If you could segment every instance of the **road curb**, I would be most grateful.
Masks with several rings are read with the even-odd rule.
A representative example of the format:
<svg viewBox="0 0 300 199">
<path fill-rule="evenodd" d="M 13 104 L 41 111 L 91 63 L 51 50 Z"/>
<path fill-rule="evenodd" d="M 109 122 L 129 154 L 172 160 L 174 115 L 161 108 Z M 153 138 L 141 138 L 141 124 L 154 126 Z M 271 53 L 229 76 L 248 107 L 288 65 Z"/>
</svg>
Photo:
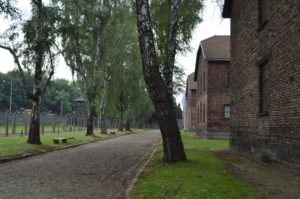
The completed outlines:
<svg viewBox="0 0 300 199">
<path fill-rule="evenodd" d="M 152 152 L 151 151 L 150 155 L 144 164 L 139 168 L 138 167 L 138 171 L 133 179 L 130 183 L 128 187 L 125 192 L 125 199 L 130 199 L 129 196 L 131 192 L 134 187 L 134 186 L 142 173 L 145 169 L 147 165 L 148 165 L 150 161 L 153 157 L 156 152 L 157 152 L 158 148 L 158 147 L 161 143 L 161 141 L 159 141 L 155 143 L 153 147 Z"/>
<path fill-rule="evenodd" d="M 25 153 L 13 156 L 9 156 L 1 158 L 0 159 L 0 164 L 3 163 L 9 162 L 31 157 L 48 153 L 52 152 L 66 149 L 73 148 L 84 145 L 96 142 L 103 141 L 116 138 L 133 134 L 142 132 L 144 131 L 139 131 L 141 132 L 131 132 L 121 135 L 114 136 L 103 138 L 99 138 L 99 139 L 86 142 L 84 142 L 72 145 L 62 147 L 48 150 L 42 151 L 35 153 Z"/>
</svg>

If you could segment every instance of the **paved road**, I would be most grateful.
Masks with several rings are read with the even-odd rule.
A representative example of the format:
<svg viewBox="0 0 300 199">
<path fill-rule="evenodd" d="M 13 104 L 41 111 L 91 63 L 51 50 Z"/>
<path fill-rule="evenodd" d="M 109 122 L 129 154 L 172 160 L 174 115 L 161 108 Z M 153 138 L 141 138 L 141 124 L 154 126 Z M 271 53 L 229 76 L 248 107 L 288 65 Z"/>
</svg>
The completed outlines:
<svg viewBox="0 0 300 199">
<path fill-rule="evenodd" d="M 0 198 L 3 199 L 67 199 L 88 199 L 123 198 L 125 191 L 129 184 L 136 174 L 137 170 L 149 156 L 154 146 L 160 140 L 160 135 L 158 131 L 149 131 L 92 143 L 73 148 L 48 153 L 20 160 L 0 164 Z"/>
</svg>

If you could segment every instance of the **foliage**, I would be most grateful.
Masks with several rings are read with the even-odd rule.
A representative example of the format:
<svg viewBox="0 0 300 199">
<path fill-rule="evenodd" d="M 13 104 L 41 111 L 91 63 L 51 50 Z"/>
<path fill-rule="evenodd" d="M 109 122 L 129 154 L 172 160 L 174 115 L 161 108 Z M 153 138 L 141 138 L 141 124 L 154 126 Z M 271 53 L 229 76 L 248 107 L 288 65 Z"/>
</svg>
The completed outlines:
<svg viewBox="0 0 300 199">
<path fill-rule="evenodd" d="M 213 149 L 228 149 L 229 145 L 228 141 L 198 140 L 192 139 L 196 134 L 188 133 L 182 133 L 183 140 L 185 145 L 185 151 L 189 157 L 189 161 L 175 164 L 163 164 L 160 159 L 162 150 L 159 150 L 152 159 L 146 170 L 139 179 L 135 188 L 132 194 L 133 198 L 143 199 L 144 198 L 153 198 L 157 199 L 168 198 L 185 198 L 189 199 L 208 198 L 229 198 L 234 199 L 247 198 L 251 199 L 260 198 L 258 194 L 253 187 L 245 182 L 235 178 L 226 170 L 221 160 L 220 160 L 210 151 Z"/>
<path fill-rule="evenodd" d="M 111 77 L 109 83 L 109 87 L 107 112 L 113 117 L 119 117 L 120 112 L 126 112 L 126 117 L 132 120 L 141 120 L 146 121 L 154 110 L 144 84 L 142 72 L 141 61 L 137 37 L 137 33 L 134 15 L 130 9 L 130 5 L 125 3 L 116 9 L 116 13 L 112 19 L 108 22 L 107 27 L 103 36 L 105 41 L 110 41 L 108 42 L 104 42 L 104 50 L 105 64 L 110 66 L 108 70 Z"/>
<path fill-rule="evenodd" d="M 42 104 L 41 108 L 42 112 L 50 112 L 60 114 L 60 107 L 61 99 L 63 102 L 63 114 L 72 113 L 74 110 L 74 105 L 73 100 L 80 96 L 77 84 L 75 83 L 71 83 L 66 80 L 62 79 L 58 79 L 53 81 L 52 81 L 49 88 L 42 99 Z M 11 71 L 6 74 L 0 73 L 0 110 L 3 111 L 9 109 L 10 85 L 11 81 L 13 85 L 12 94 L 12 112 L 19 111 L 22 109 L 31 109 L 32 105 L 31 101 L 26 98 L 22 89 L 22 83 L 20 79 L 19 80 L 19 75 L 17 71 Z M 30 85 L 33 85 L 33 76 L 27 73 L 26 74 L 26 78 Z M 7 82 L 9 83 L 4 83 L 3 80 Z"/>
<path fill-rule="evenodd" d="M 170 30 L 171 8 L 171 0 L 152 0 L 150 7 L 153 26 L 155 37 L 158 59 L 159 68 L 163 68 L 167 61 L 167 49 Z M 201 22 L 200 12 L 203 6 L 203 0 L 181 0 L 177 33 L 176 42 L 177 42 L 176 49 L 177 53 L 184 53 L 189 50 L 189 43 L 192 37 L 192 32 L 195 28 L 197 24 Z M 176 65 L 174 72 L 175 77 L 173 78 L 174 84 L 174 94 L 179 94 L 184 87 L 183 72 L 182 66 Z"/>
<path fill-rule="evenodd" d="M 99 18 L 99 12 L 101 15 L 101 9 L 107 5 L 100 6 L 98 1 L 75 1 L 58 0 L 54 1 L 59 10 L 60 21 L 58 30 L 62 39 L 62 47 L 61 52 L 64 57 L 67 64 L 77 75 L 82 94 L 86 101 L 90 112 L 95 116 L 99 107 L 101 88 L 101 81 L 105 75 L 99 61 L 98 49 L 100 44 L 97 41 L 99 32 L 103 31 L 99 25 L 101 21 Z"/>
<path fill-rule="evenodd" d="M 178 105 L 174 107 L 177 120 L 178 119 L 182 119 L 182 111 L 180 103 Z M 174 105 L 176 104 L 175 102 Z"/>
<path fill-rule="evenodd" d="M 14 18 L 12 17 L 17 17 L 19 14 L 19 12 L 15 5 L 16 0 L 0 0 L 0 14 L 4 14 L 7 18 L 8 16 Z"/>
</svg>

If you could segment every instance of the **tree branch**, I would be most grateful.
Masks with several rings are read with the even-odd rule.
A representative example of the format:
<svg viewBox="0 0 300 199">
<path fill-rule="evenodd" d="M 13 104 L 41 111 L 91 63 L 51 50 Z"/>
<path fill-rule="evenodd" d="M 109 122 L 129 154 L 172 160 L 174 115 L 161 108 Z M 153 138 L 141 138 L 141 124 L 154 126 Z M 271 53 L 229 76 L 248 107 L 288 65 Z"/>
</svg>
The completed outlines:
<svg viewBox="0 0 300 199">
<path fill-rule="evenodd" d="M 32 0 L 32 2 L 38 6 L 40 6 L 42 3 L 36 0 Z"/>
<path fill-rule="evenodd" d="M 22 67 L 19 61 L 19 58 L 18 57 L 12 48 L 7 46 L 0 45 L 0 48 L 4 49 L 10 52 L 11 56 L 12 55 L 20 73 L 22 84 L 23 89 L 26 96 L 31 99 L 33 98 L 33 93 L 28 91 L 25 85 L 26 85 L 26 82 L 24 72 Z"/>
<path fill-rule="evenodd" d="M 67 66 L 68 66 L 73 70 L 77 72 L 80 72 L 79 68 L 78 68 L 73 64 L 71 64 L 68 60 L 66 55 L 64 51 L 60 49 L 58 45 L 55 43 L 54 44 L 54 45 L 59 53 L 62 55 L 65 61 Z"/>
<path fill-rule="evenodd" d="M 54 73 L 54 67 L 53 58 L 50 48 L 49 44 L 48 47 L 48 51 L 50 59 L 50 63 L 51 71 L 45 84 L 42 90 L 42 94 L 44 94 L 46 91 L 47 87 L 51 80 Z"/>
</svg>

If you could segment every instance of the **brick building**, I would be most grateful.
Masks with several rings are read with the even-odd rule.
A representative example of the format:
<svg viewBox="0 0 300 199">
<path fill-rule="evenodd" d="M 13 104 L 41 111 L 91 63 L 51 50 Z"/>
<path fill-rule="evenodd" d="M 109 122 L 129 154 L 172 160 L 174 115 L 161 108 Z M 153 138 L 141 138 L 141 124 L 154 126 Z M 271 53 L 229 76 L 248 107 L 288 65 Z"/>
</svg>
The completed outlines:
<svg viewBox="0 0 300 199">
<path fill-rule="evenodd" d="M 287 164 L 293 167 L 300 167 L 300 0 L 260 0 L 254 1 L 226 0 L 224 6 L 223 17 L 227 18 L 231 18 L 231 68 L 232 106 L 232 115 L 231 148 L 249 152 L 254 155 L 263 159 L 272 160 Z"/>
<path fill-rule="evenodd" d="M 192 131 L 196 129 L 197 121 L 197 83 L 194 79 L 194 73 L 191 73 L 187 78 L 185 100 L 184 119 L 184 130 L 188 131 Z"/>
<path fill-rule="evenodd" d="M 230 91 L 229 82 L 230 78 L 229 74 L 230 56 L 230 36 L 214 36 L 201 41 L 197 54 L 194 78 L 197 83 L 197 130 L 201 136 L 209 138 L 228 138 L 230 125 Z"/>
</svg>

